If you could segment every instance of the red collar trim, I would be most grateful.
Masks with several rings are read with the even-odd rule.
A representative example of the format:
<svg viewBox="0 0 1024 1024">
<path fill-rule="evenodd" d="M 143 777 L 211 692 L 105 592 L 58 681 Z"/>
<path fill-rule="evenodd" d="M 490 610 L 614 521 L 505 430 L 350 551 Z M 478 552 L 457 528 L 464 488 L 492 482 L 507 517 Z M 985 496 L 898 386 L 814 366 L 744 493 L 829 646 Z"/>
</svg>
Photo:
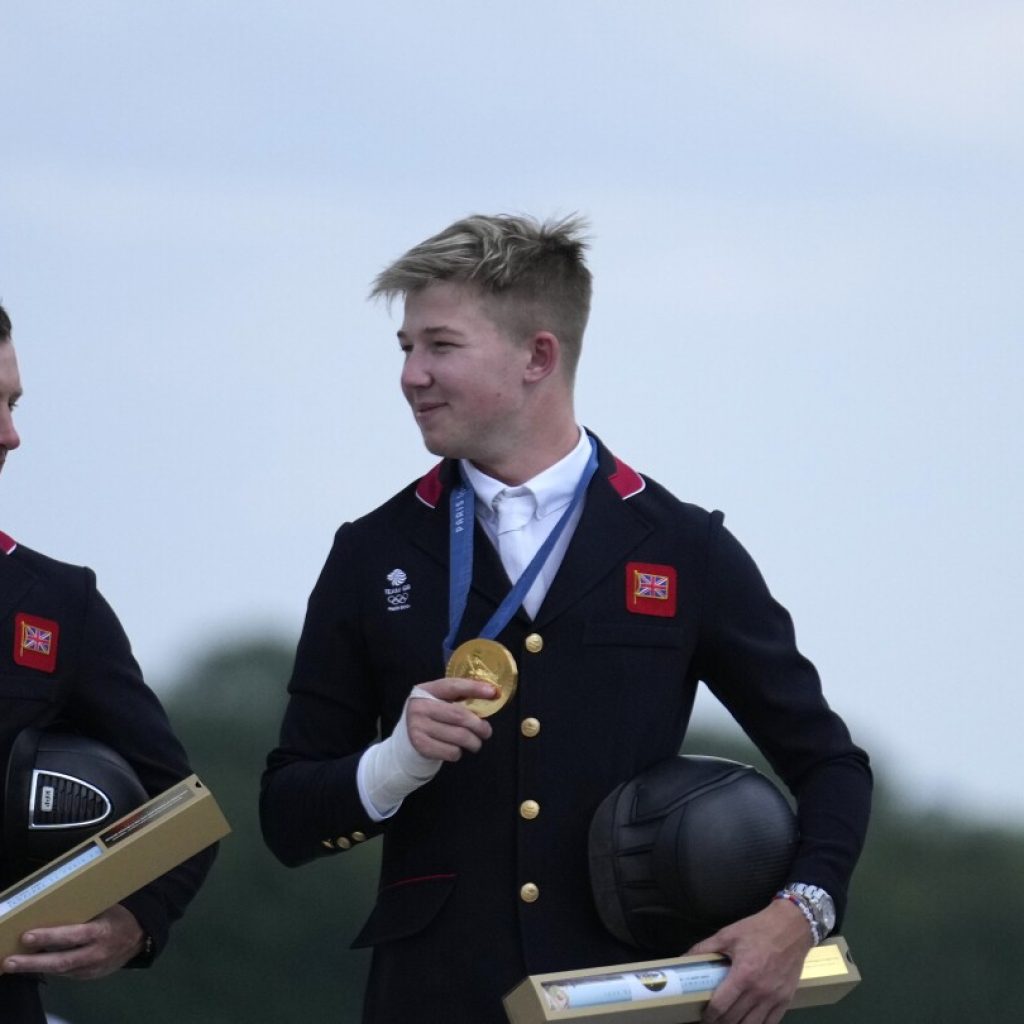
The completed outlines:
<svg viewBox="0 0 1024 1024">
<path fill-rule="evenodd" d="M 608 477 L 609 482 L 624 501 L 645 490 L 646 482 L 642 476 L 625 463 L 615 457 L 616 471 Z M 439 462 L 418 482 L 415 492 L 417 498 L 430 509 L 436 508 L 444 488 L 440 477 L 443 462 Z"/>
<path fill-rule="evenodd" d="M 627 500 L 644 490 L 646 486 L 646 482 L 643 477 L 629 466 L 616 457 L 615 459 L 616 471 L 608 478 L 611 485 L 618 493 L 623 500 Z"/>
<path fill-rule="evenodd" d="M 13 553 L 17 546 L 17 542 L 7 534 L 0 531 L 0 549 L 5 555 L 9 555 Z"/>
<path fill-rule="evenodd" d="M 436 508 L 443 491 L 440 475 L 443 462 L 439 462 L 418 482 L 415 493 L 417 498 L 427 506 L 432 509 Z"/>
</svg>

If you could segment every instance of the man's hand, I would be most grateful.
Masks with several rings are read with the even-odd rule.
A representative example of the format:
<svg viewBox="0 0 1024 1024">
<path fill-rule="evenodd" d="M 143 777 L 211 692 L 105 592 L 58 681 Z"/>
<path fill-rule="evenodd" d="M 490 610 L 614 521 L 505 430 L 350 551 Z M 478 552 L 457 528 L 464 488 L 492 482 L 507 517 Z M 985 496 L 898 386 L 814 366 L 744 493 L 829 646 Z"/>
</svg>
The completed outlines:
<svg viewBox="0 0 1024 1024">
<path fill-rule="evenodd" d="M 30 929 L 22 937 L 23 946 L 39 952 L 18 953 L 3 960 L 4 973 L 34 973 L 53 974 L 80 979 L 94 979 L 113 973 L 144 950 L 145 936 L 134 915 L 118 903 L 85 924 Z"/>
<path fill-rule="evenodd" d="M 715 991 L 702 1017 L 703 1024 L 778 1024 L 789 1006 L 796 989 L 806 955 L 813 945 L 809 923 L 797 907 L 787 900 L 776 899 L 762 911 L 726 927 L 691 948 L 689 954 L 721 953 L 730 959 L 731 966 L 725 979 Z"/>
<path fill-rule="evenodd" d="M 459 703 L 470 698 L 490 700 L 497 696 L 497 688 L 492 684 L 469 679 L 445 678 L 417 685 L 406 707 L 406 723 L 409 739 L 416 751 L 424 757 L 451 762 L 458 761 L 464 751 L 477 752 L 492 733 L 490 724 Z M 417 697 L 417 690 L 426 695 Z"/>
</svg>

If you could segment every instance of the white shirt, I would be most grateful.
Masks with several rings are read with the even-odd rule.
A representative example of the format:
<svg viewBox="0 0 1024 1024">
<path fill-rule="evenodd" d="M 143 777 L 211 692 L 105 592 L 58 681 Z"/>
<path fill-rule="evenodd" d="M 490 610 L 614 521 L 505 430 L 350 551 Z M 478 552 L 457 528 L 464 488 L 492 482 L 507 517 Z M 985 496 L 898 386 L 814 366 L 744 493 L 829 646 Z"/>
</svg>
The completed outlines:
<svg viewBox="0 0 1024 1024">
<path fill-rule="evenodd" d="M 492 542 L 499 551 L 495 501 L 501 502 L 506 496 L 530 495 L 535 503 L 535 510 L 519 531 L 516 540 L 526 563 L 532 558 L 554 528 L 572 499 L 590 457 L 591 445 L 588 435 L 580 428 L 580 438 L 576 447 L 561 460 L 523 484 L 512 488 L 482 472 L 465 459 L 460 462 L 464 474 L 476 494 L 475 510 L 477 519 Z M 522 605 L 531 617 L 535 616 L 560 566 L 583 511 L 585 497 L 578 505 L 525 598 Z M 504 554 L 502 560 L 511 581 L 515 583 L 523 567 L 509 564 Z"/>
</svg>

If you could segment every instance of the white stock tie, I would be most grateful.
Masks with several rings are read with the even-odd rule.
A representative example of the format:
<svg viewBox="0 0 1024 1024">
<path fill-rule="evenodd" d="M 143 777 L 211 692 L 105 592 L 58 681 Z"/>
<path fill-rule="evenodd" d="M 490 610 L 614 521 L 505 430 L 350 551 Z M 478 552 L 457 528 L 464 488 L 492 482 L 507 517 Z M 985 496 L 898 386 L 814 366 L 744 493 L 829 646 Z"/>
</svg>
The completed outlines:
<svg viewBox="0 0 1024 1024">
<path fill-rule="evenodd" d="M 535 495 L 529 489 L 518 493 L 505 489 L 495 496 L 492 505 L 497 517 L 497 535 L 499 555 L 510 580 L 515 584 L 535 553 L 530 549 L 528 533 L 524 528 L 535 515 L 537 504 Z"/>
</svg>

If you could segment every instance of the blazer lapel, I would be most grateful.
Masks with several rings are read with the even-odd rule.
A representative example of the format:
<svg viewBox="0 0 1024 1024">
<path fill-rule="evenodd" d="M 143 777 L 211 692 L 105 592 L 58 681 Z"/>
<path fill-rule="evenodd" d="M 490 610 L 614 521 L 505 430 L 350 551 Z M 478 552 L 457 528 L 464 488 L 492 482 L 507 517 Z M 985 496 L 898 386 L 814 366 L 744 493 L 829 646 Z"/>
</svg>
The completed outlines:
<svg viewBox="0 0 1024 1024">
<path fill-rule="evenodd" d="M 595 587 L 609 574 L 622 565 L 627 557 L 653 530 L 652 524 L 610 482 L 618 470 L 615 460 L 602 445 L 600 466 L 588 490 L 583 513 L 557 574 L 533 622 L 539 626 L 551 621 Z"/>
<path fill-rule="evenodd" d="M 418 488 L 417 497 L 429 510 L 412 539 L 415 544 L 427 553 L 442 566 L 447 578 L 450 557 L 449 506 L 451 487 L 458 474 L 457 464 L 446 459 L 425 481 L 433 477 L 438 481 L 435 486 Z M 496 609 L 512 587 L 501 563 L 499 555 L 474 515 L 472 590 L 487 599 Z M 443 597 L 447 602 L 447 591 Z M 526 615 L 520 610 L 518 614 Z"/>
</svg>

